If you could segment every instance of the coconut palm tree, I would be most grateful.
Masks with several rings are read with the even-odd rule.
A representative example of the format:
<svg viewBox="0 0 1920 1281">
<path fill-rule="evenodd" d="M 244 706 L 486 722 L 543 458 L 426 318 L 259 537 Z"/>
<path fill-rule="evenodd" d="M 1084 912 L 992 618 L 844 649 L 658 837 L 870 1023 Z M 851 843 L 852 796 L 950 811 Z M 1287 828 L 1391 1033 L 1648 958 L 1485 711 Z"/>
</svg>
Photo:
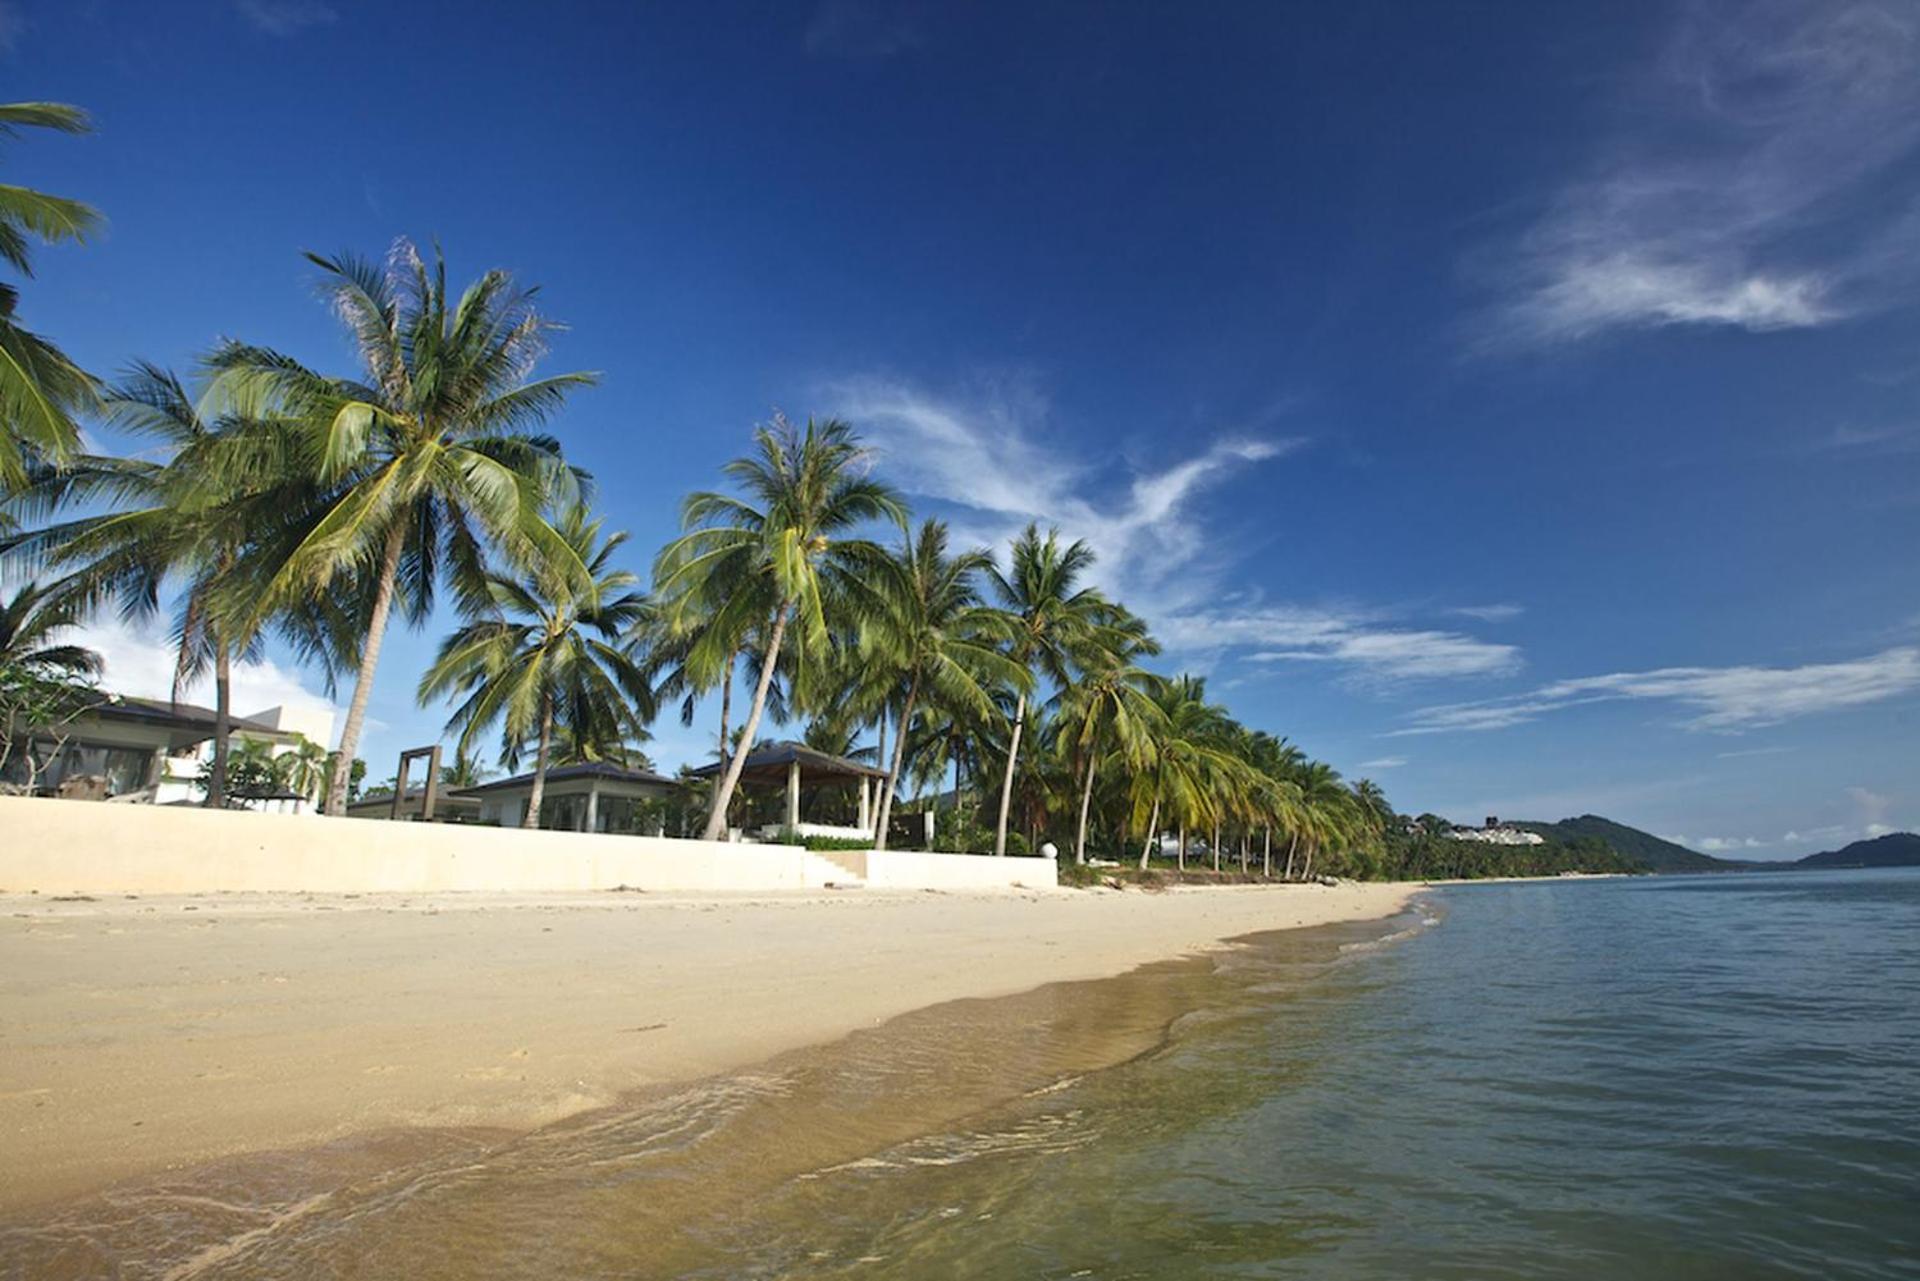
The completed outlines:
<svg viewBox="0 0 1920 1281">
<path fill-rule="evenodd" d="M 669 634 L 699 633 L 690 661 L 697 670 L 715 671 L 739 637 L 764 636 L 760 668 L 741 739 L 754 743 L 782 651 L 792 633 L 798 659 L 820 653 L 829 642 L 829 613 L 854 615 L 873 607 L 871 591 L 861 586 L 861 576 L 877 574 L 885 553 L 852 532 L 867 520 L 904 520 L 904 507 L 891 489 L 867 475 L 868 456 L 849 424 L 837 420 L 809 421 L 803 430 L 779 417 L 755 432 L 755 452 L 727 463 L 724 470 L 746 497 L 701 491 L 686 498 L 682 511 L 683 535 L 661 551 L 655 565 L 656 595 L 663 601 Z M 703 837 L 712 841 L 724 834 L 727 811 L 747 753 L 730 758 L 714 793 Z M 760 590 L 729 592 L 742 581 L 760 584 Z"/>
<path fill-rule="evenodd" d="M 58 642 L 55 636 L 80 621 L 71 601 L 34 582 L 26 582 L 6 601 L 0 601 L 0 666 L 36 668 L 72 677 L 96 677 L 104 667 L 100 654 L 78 645 Z"/>
<path fill-rule="evenodd" d="M 489 270 L 457 297 L 448 290 L 444 260 L 428 265 L 410 242 L 400 240 L 383 267 L 353 256 L 308 258 L 323 271 L 322 290 L 351 333 L 364 366 L 365 380 L 324 377 L 267 348 L 229 342 L 211 357 L 214 402 L 247 416 L 287 415 L 304 424 L 302 463 L 329 494 L 319 513 L 269 576 L 256 608 L 268 610 L 302 598 L 327 598 L 344 579 L 366 603 L 353 693 L 341 735 L 326 811 L 344 814 L 346 771 L 357 746 L 388 620 L 398 595 L 413 622 L 425 619 L 445 565 L 476 567 L 488 540 L 514 565 L 572 577 L 574 591 L 587 592 L 592 580 L 571 545 L 547 523 L 547 509 L 579 500 L 584 476 L 564 466 L 557 440 L 534 431 L 562 408 L 569 393 L 598 380 L 590 372 L 528 378 L 554 326 L 533 309 L 535 290 L 519 288 L 505 271 Z"/>
<path fill-rule="evenodd" d="M 982 548 L 949 553 L 947 526 L 929 518 L 916 533 L 903 526 L 901 548 L 887 559 L 876 581 L 880 603 L 859 628 L 858 665 L 876 674 L 899 693 L 897 728 L 876 818 L 875 847 L 884 850 L 895 794 L 902 775 L 911 727 L 923 699 L 953 715 L 987 717 L 993 714 L 992 690 L 1004 687 L 1026 691 L 1032 685 L 1029 670 L 1006 656 L 1002 648 L 1012 637 L 1009 617 L 985 604 L 978 591 L 978 577 L 992 567 L 991 555 Z"/>
<path fill-rule="evenodd" d="M 1136 660 L 1160 652 L 1142 620 L 1121 610 L 1119 616 L 1100 629 L 1084 652 L 1080 677 L 1061 694 L 1061 712 L 1069 732 L 1063 736 L 1078 764 L 1081 783 L 1074 849 L 1076 863 L 1085 864 L 1088 823 L 1093 792 L 1101 761 L 1109 755 L 1131 772 L 1153 768 L 1156 732 L 1161 728 L 1161 710 L 1152 697 L 1159 681 L 1136 664 Z"/>
<path fill-rule="evenodd" d="M 1049 679 L 1057 689 L 1071 684 L 1074 653 L 1088 642 L 1095 628 L 1111 614 L 1111 606 L 1097 590 L 1080 582 L 1095 560 L 1093 551 L 1082 539 L 1062 547 L 1058 529 L 1051 529 L 1043 538 L 1032 523 L 1013 543 L 1008 571 L 992 566 L 988 573 L 1000 605 L 1013 619 L 1013 635 L 1007 655 L 1023 668 Z M 1000 796 L 994 854 L 1005 856 L 1008 821 L 1029 699 L 1022 689 L 1016 695 Z"/>
<path fill-rule="evenodd" d="M 1350 827 L 1352 795 L 1342 783 L 1338 772 L 1324 762 L 1307 762 L 1296 776 L 1303 816 L 1302 833 L 1305 840 L 1305 858 L 1300 874 L 1303 881 L 1311 878 L 1314 859 L 1318 851 L 1341 840 Z"/>
<path fill-rule="evenodd" d="M 562 563 L 504 572 L 485 567 L 458 570 L 467 623 L 445 640 L 417 690 L 422 705 L 441 696 L 461 699 L 447 726 L 457 734 L 456 757 L 470 756 L 476 737 L 497 724 L 504 733 L 503 761 L 512 769 L 529 740 L 535 753 L 534 777 L 523 827 L 537 827 L 556 726 L 580 749 L 615 747 L 643 733 L 656 708 L 641 664 L 621 641 L 645 608 L 635 574 L 611 567 L 611 556 L 627 539 L 624 533 L 601 537 L 601 522 L 590 518 L 584 505 L 573 505 L 558 515 L 553 528 L 568 550 Z M 584 585 L 574 566 L 586 568 Z"/>
<path fill-rule="evenodd" d="M 19 296 L 15 286 L 0 281 L 0 493 L 24 485 L 32 460 L 61 464 L 76 451 L 80 435 L 73 415 L 95 403 L 95 381 L 46 339 L 22 327 L 16 317 Z M 31 242 L 82 241 L 101 224 L 99 212 L 80 202 L 19 186 L 0 184 L 0 256 L 23 276 L 31 276 Z M 26 102 L 0 105 L 0 139 L 13 138 L 24 128 L 42 128 L 70 134 L 85 133 L 92 127 L 84 111 L 59 103 Z"/>
<path fill-rule="evenodd" d="M 282 425 L 203 417 L 188 390 L 173 372 L 139 361 L 102 400 L 110 423 L 124 431 L 157 442 L 161 459 L 76 456 L 60 469 L 36 463 L 29 484 L 14 496 L 15 509 L 48 516 L 78 507 L 83 513 L 1 541 L 0 554 L 66 571 L 56 587 L 78 618 L 113 600 L 125 618 L 146 618 L 158 610 L 165 587 L 179 586 L 179 608 L 173 628 L 176 650 L 172 697 L 179 702 L 187 686 L 210 667 L 215 677 L 214 757 L 206 804 L 224 806 L 231 731 L 231 664 L 257 654 L 260 617 L 245 610 L 252 584 L 240 571 L 245 558 L 283 538 L 313 506 L 314 494 L 302 479 L 286 475 L 287 443 Z M 295 609 L 274 620 L 289 636 L 311 648 L 328 648 L 313 632 L 318 624 Z"/>
</svg>

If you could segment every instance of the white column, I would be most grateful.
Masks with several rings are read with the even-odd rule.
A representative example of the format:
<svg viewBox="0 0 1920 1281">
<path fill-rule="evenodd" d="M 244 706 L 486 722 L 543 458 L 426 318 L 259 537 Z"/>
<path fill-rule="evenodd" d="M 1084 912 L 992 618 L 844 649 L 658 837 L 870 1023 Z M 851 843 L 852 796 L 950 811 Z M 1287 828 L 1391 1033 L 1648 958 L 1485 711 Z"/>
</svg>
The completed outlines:
<svg viewBox="0 0 1920 1281">
<path fill-rule="evenodd" d="M 797 757 L 789 763 L 786 790 L 787 827 L 797 829 L 800 823 L 800 792 L 801 774 L 799 761 Z"/>
<path fill-rule="evenodd" d="M 871 789 L 873 780 L 862 775 L 859 785 L 859 826 L 867 831 L 872 832 L 873 818 Z"/>
<path fill-rule="evenodd" d="M 585 810 L 585 825 L 583 830 L 590 833 L 597 831 L 597 810 L 598 788 L 597 778 L 590 781 Z"/>
</svg>

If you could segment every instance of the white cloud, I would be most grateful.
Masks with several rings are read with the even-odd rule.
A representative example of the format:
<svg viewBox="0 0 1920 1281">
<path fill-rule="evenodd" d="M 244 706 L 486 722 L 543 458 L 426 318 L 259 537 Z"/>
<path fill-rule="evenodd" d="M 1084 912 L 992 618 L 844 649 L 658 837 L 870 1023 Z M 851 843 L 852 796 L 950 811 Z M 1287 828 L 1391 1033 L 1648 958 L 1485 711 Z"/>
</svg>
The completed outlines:
<svg viewBox="0 0 1920 1281">
<path fill-rule="evenodd" d="M 1454 632 L 1397 625 L 1389 615 L 1349 606 L 1303 607 L 1223 594 L 1222 585 L 1236 559 L 1236 540 L 1218 538 L 1206 519 L 1205 494 L 1234 476 L 1302 449 L 1306 439 L 1231 433 L 1198 445 L 1190 456 L 1154 469 L 1066 453 L 1048 442 L 1046 401 L 1023 383 L 1004 384 L 971 401 L 940 397 L 898 381 L 863 377 L 827 384 L 825 403 L 866 430 L 889 474 L 906 490 L 961 509 L 951 522 L 957 540 L 1000 548 L 1028 522 L 1058 526 L 1066 538 L 1084 538 L 1099 556 L 1093 578 L 1149 621 L 1165 647 L 1201 669 L 1230 652 L 1261 662 L 1323 661 L 1338 665 L 1344 677 L 1366 683 L 1508 674 L 1519 668 L 1519 650 Z"/>
<path fill-rule="evenodd" d="M 1372 770 L 1377 771 L 1402 767 L 1408 763 L 1408 758 L 1401 756 L 1385 756 L 1358 763 L 1358 768 L 1362 770 Z"/>
<path fill-rule="evenodd" d="M 1524 606 L 1512 603 L 1500 603 L 1487 605 L 1454 607 L 1444 612 L 1450 615 L 1471 618 L 1485 622 L 1499 622 L 1510 621 L 1521 616 L 1526 611 Z"/>
<path fill-rule="evenodd" d="M 1695 713 L 1681 725 L 1692 730 L 1735 731 L 1769 725 L 1802 716 L 1881 701 L 1920 689 L 1920 648 L 1901 647 L 1853 661 L 1782 668 L 1745 666 L 1722 668 L 1691 667 L 1587 677 L 1550 684 L 1518 696 L 1422 708 L 1410 726 L 1393 732 L 1397 735 L 1493 730 L 1528 722 L 1548 713 L 1586 704 L 1627 700 L 1675 703 Z"/>
<path fill-rule="evenodd" d="M 113 616 L 70 631 L 63 639 L 98 651 L 105 662 L 100 686 L 112 693 L 162 699 L 171 697 L 176 651 L 162 624 L 135 625 Z M 342 718 L 329 699 L 306 688 L 297 674 L 270 660 L 235 664 L 231 680 L 231 702 L 234 713 L 243 716 L 278 706 L 335 714 L 335 724 Z M 183 701 L 209 706 L 213 703 L 213 679 L 210 670 L 183 691 Z"/>
<path fill-rule="evenodd" d="M 1363 630 L 1349 626 L 1311 640 L 1306 648 L 1257 651 L 1248 656 L 1254 662 L 1331 661 L 1346 664 L 1365 677 L 1388 681 L 1508 675 L 1520 668 L 1519 650 L 1514 646 L 1483 641 L 1456 633 L 1425 630 Z"/>
<path fill-rule="evenodd" d="M 338 20 L 338 12 L 323 0 L 233 0 L 235 10 L 254 28 L 269 35 L 283 37 L 295 35 L 312 27 L 332 24 Z"/>
<path fill-rule="evenodd" d="M 1752 837 L 1703 837 L 1692 843 L 1692 847 L 1707 853 L 1724 853 L 1744 850 L 1764 848 L 1769 844 Z M 1677 843 L 1690 844 L 1686 841 L 1682 840 Z"/>
<path fill-rule="evenodd" d="M 1722 752 L 1716 753 L 1716 759 L 1739 759 L 1787 753 L 1794 749 L 1784 746 L 1771 746 L 1756 748 Z"/>
<path fill-rule="evenodd" d="M 1920 8 L 1907 1 L 1766 0 L 1758 5 L 1691 5 L 1666 52 L 1621 112 L 1627 122 L 1580 178 L 1558 194 L 1546 215 L 1498 259 L 1515 265 L 1493 343 L 1524 344 L 1575 340 L 1615 328 L 1713 324 L 1757 331 L 1822 325 L 1880 304 L 1920 262 L 1911 228 L 1914 186 L 1903 164 L 1920 142 Z"/>
<path fill-rule="evenodd" d="M 1084 538 L 1099 555 L 1096 578 L 1130 601 L 1195 570 L 1210 554 L 1195 500 L 1207 489 L 1254 464 L 1274 460 L 1305 445 L 1303 438 L 1222 437 L 1188 458 L 1156 470 L 1128 469 L 1116 494 L 1111 460 L 1090 462 L 1043 443 L 1047 404 L 1027 387 L 1009 384 L 972 403 L 938 397 L 903 383 L 880 379 L 851 379 L 828 384 L 824 392 L 835 411 L 861 424 L 892 477 L 905 489 L 968 510 L 971 516 L 955 521 L 956 532 L 996 547 L 1029 522 L 1058 526 L 1068 538 Z"/>
</svg>

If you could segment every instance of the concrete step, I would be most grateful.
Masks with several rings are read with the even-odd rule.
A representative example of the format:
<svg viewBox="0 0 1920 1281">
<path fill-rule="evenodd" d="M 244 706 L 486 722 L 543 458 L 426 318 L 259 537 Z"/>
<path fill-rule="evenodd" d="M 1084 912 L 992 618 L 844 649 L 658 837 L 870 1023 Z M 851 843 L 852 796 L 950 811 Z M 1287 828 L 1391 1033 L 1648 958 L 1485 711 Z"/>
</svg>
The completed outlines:
<svg viewBox="0 0 1920 1281">
<path fill-rule="evenodd" d="M 864 886 L 865 851 L 824 851 L 806 851 L 809 884 L 831 885 L 842 888 Z"/>
</svg>

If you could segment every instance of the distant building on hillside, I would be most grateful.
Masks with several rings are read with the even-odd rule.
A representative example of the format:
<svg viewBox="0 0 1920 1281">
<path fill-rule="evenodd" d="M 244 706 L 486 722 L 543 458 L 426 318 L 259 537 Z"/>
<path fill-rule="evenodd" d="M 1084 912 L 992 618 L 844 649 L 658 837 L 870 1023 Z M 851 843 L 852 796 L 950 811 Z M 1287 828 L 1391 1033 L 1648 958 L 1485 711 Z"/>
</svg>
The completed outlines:
<svg viewBox="0 0 1920 1281">
<path fill-rule="evenodd" d="M 1497 816 L 1488 815 L 1482 828 L 1456 828 L 1450 833 L 1454 839 L 1504 845 L 1540 845 L 1546 842 L 1540 834 L 1510 826 L 1502 826 Z"/>
</svg>

